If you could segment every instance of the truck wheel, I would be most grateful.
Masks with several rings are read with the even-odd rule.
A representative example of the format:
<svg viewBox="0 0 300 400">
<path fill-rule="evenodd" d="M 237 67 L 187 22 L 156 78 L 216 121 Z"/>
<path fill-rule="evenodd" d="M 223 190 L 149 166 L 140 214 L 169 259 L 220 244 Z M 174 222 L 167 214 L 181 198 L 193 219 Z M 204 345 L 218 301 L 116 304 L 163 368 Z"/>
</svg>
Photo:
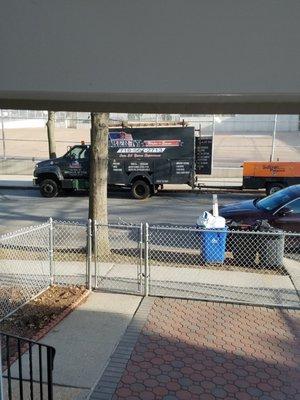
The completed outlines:
<svg viewBox="0 0 300 400">
<path fill-rule="evenodd" d="M 284 188 L 284 185 L 279 183 L 272 183 L 267 185 L 266 190 L 267 195 L 270 195 Z"/>
<path fill-rule="evenodd" d="M 149 197 L 151 193 L 149 183 L 148 185 L 145 181 L 139 180 L 133 183 L 131 191 L 132 192 L 132 196 L 136 199 L 141 200 L 145 199 Z"/>
<path fill-rule="evenodd" d="M 59 190 L 58 189 L 58 185 L 54 180 L 50 179 L 46 179 L 42 181 L 40 185 L 40 193 L 41 193 L 43 197 L 50 198 L 57 196 Z"/>
</svg>

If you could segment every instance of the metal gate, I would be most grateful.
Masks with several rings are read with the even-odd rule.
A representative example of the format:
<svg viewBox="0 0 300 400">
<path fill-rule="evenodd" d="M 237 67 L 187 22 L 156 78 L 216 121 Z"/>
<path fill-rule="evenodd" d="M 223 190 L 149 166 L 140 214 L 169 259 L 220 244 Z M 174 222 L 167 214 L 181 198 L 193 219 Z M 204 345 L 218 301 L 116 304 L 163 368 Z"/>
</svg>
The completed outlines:
<svg viewBox="0 0 300 400">
<path fill-rule="evenodd" d="M 142 223 L 138 226 L 132 225 L 117 225 L 110 224 L 106 225 L 95 223 L 93 231 L 94 274 L 92 271 L 92 276 L 94 281 L 93 286 L 102 290 L 128 293 L 143 294 L 143 272 L 144 260 L 143 234 Z"/>
</svg>

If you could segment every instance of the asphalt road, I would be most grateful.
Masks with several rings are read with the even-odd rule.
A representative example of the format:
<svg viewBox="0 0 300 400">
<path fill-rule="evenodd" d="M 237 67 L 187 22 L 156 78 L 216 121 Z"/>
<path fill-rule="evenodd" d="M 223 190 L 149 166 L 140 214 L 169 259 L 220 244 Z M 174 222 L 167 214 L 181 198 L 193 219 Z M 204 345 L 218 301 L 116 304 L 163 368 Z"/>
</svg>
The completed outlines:
<svg viewBox="0 0 300 400">
<path fill-rule="evenodd" d="M 212 209 L 212 196 L 213 192 L 204 192 L 190 193 L 186 192 L 178 193 L 168 193 L 162 192 L 158 195 L 143 201 L 134 200 L 130 198 L 130 194 L 126 190 L 110 193 L 108 202 L 109 222 L 116 223 L 119 218 L 126 222 L 137 223 L 142 222 L 170 224 L 194 224 L 201 212 Z M 88 214 L 88 198 L 87 194 L 77 194 L 49 199 L 42 198 L 38 190 L 10 189 L 0 189 L 0 233 L 12 231 L 24 227 L 43 222 L 50 217 L 57 220 L 69 220 L 86 221 Z M 219 205 L 244 200 L 255 197 L 255 194 L 243 193 L 232 193 L 228 192 L 218 194 Z"/>
</svg>

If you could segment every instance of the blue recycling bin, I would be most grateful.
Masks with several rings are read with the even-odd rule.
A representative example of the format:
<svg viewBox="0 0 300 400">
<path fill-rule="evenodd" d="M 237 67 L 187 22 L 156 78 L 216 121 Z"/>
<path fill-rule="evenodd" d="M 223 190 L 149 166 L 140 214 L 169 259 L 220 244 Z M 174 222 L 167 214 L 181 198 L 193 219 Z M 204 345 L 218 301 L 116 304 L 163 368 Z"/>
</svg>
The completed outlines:
<svg viewBox="0 0 300 400">
<path fill-rule="evenodd" d="M 225 259 L 225 254 L 227 231 L 227 227 L 222 228 L 214 228 L 200 231 L 201 238 L 202 250 L 202 254 L 204 262 L 211 263 L 223 263 Z"/>
</svg>

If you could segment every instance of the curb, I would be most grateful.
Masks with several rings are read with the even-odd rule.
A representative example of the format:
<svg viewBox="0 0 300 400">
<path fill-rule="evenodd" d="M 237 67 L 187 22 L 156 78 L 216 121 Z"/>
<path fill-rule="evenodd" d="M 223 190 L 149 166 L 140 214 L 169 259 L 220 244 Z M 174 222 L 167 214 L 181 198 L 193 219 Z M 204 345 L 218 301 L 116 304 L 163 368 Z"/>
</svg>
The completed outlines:
<svg viewBox="0 0 300 400">
<path fill-rule="evenodd" d="M 38 188 L 33 186 L 27 186 L 11 185 L 1 185 L 0 183 L 0 189 L 9 189 L 26 190 L 38 190 Z"/>
<path fill-rule="evenodd" d="M 156 298 L 145 297 L 142 301 L 116 348 L 110 357 L 110 359 L 99 380 L 94 387 L 89 395 L 88 400 L 111 400 L 116 390 L 120 380 L 125 370 L 139 336 L 147 320 L 150 311 Z"/>
</svg>

